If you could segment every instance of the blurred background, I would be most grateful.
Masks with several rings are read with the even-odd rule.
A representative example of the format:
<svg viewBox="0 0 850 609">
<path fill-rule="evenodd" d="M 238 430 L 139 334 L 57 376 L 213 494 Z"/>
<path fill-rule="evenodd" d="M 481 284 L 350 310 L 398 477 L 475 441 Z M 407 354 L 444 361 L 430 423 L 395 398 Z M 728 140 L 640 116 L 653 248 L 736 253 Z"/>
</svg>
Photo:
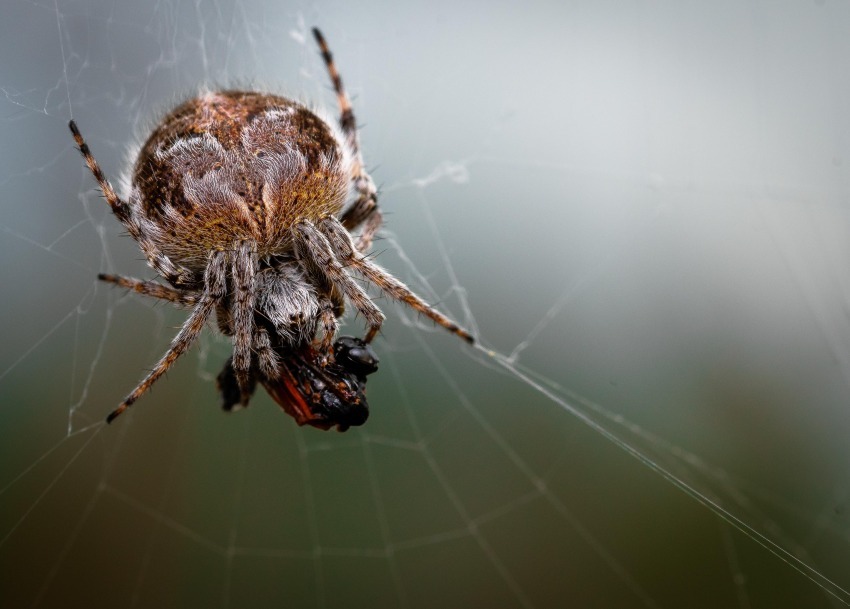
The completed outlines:
<svg viewBox="0 0 850 609">
<path fill-rule="evenodd" d="M 366 2 L 11 0 L 0 8 L 0 265 L 3 309 L 0 360 L 0 605 L 7 607 L 434 607 L 836 607 L 850 599 L 850 485 L 850 322 L 850 173 L 850 4 L 839 0 L 762 2 Z M 354 102 L 366 158 L 381 189 L 388 231 L 375 247 L 379 262 L 479 335 L 485 349 L 472 349 L 382 298 L 388 321 L 376 346 L 383 364 L 369 383 L 370 421 L 343 434 L 299 428 L 263 393 L 246 412 L 221 413 L 213 381 L 230 348 L 211 331 L 128 413 L 107 427 L 102 421 L 164 351 L 187 313 L 97 283 L 98 271 L 153 278 L 134 243 L 111 216 L 66 129 L 73 116 L 112 183 L 121 184 L 131 150 L 163 113 L 203 85 L 253 87 L 286 93 L 336 111 L 324 69 L 308 33 L 313 24 L 324 29 Z M 347 332 L 361 333 L 362 321 L 349 319 Z"/>
</svg>

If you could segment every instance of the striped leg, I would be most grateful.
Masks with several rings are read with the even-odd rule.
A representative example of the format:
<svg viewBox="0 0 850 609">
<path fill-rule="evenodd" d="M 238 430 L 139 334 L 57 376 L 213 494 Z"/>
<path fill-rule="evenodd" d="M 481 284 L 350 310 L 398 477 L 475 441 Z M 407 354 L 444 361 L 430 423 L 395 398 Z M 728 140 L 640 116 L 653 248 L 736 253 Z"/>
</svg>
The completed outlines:
<svg viewBox="0 0 850 609">
<path fill-rule="evenodd" d="M 354 166 L 352 172 L 352 179 L 358 194 L 356 201 L 342 214 L 341 221 L 344 227 L 350 231 L 363 224 L 363 229 L 357 245 L 359 251 L 364 252 L 370 248 L 375 234 L 382 224 L 382 217 L 378 207 L 377 190 L 374 183 L 365 168 L 360 145 L 358 132 L 352 106 L 326 41 L 318 28 L 313 28 L 313 33 L 319 47 L 334 88 L 340 110 L 339 122 L 354 159 Z"/>
</svg>

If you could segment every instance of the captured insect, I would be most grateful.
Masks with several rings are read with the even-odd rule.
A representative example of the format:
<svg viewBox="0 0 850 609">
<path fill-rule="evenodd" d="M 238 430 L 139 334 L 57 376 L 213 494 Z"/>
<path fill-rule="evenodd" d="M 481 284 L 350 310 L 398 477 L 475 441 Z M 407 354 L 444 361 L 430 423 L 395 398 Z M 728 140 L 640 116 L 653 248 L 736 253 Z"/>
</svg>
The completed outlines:
<svg viewBox="0 0 850 609">
<path fill-rule="evenodd" d="M 327 44 L 318 29 L 312 30 L 333 84 L 340 111 L 338 125 L 288 97 L 253 91 L 225 90 L 205 93 L 178 106 L 159 123 L 142 147 L 133 168 L 128 197 L 120 199 L 101 170 L 73 120 L 68 125 L 87 164 L 117 219 L 138 243 L 149 264 L 167 283 L 100 274 L 101 280 L 191 309 L 189 316 L 156 366 L 106 419 L 109 423 L 133 404 L 186 352 L 214 313 L 220 332 L 232 338 L 233 351 L 217 380 L 224 410 L 247 406 L 258 382 L 296 422 L 326 429 L 362 425 L 368 415 L 365 393 L 366 376 L 376 371 L 378 359 L 370 345 L 386 317 L 354 279 L 356 275 L 470 343 L 474 336 L 432 307 L 365 255 L 382 223 L 376 188 L 365 168 L 353 110 Z M 367 321 L 365 338 L 336 337 L 346 301 Z"/>
<path fill-rule="evenodd" d="M 365 377 L 377 370 L 378 359 L 371 347 L 360 339 L 353 337 L 341 337 L 333 345 L 333 362 L 326 362 L 326 354 L 320 354 L 309 344 L 281 359 L 280 373 L 274 378 L 262 376 L 260 380 L 268 392 L 299 425 L 307 424 L 322 429 L 328 429 L 336 424 L 339 431 L 345 431 L 351 426 L 362 425 L 368 417 L 368 406 L 365 396 Z M 217 378 L 217 383 L 222 399 L 223 410 L 230 411 L 241 404 L 241 393 L 230 358 Z"/>
</svg>

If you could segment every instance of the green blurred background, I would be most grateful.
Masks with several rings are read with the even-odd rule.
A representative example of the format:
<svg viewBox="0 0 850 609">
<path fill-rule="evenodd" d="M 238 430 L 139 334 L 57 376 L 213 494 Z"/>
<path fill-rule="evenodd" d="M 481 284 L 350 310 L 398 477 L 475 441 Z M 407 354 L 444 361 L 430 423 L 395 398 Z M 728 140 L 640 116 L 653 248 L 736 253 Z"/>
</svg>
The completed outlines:
<svg viewBox="0 0 850 609">
<path fill-rule="evenodd" d="M 845 2 L 559 2 L 425 3 L 98 1 L 8 2 L 0 8 L 0 266 L 4 305 L 0 372 L 0 607 L 833 607 L 841 604 L 787 563 L 795 556 L 844 588 L 850 588 L 850 411 L 847 398 L 850 381 L 850 216 L 850 6 Z M 258 87 L 288 93 L 334 109 L 325 73 L 307 31 L 322 26 L 355 102 L 367 161 L 381 187 L 389 237 L 375 244 L 379 261 L 456 319 L 474 326 L 493 355 L 471 349 L 381 298 L 389 318 L 377 345 L 383 368 L 368 384 L 372 415 L 367 425 L 340 435 L 299 428 L 263 394 L 247 411 L 226 415 L 218 409 L 213 380 L 229 350 L 210 332 L 130 413 L 106 428 L 102 420 L 161 354 L 187 314 L 96 283 L 97 271 L 152 277 L 135 246 L 109 214 L 67 131 L 68 118 L 75 118 L 108 176 L 119 184 L 131 149 L 163 112 L 201 85 Z M 791 554 L 783 561 L 574 416 L 573 407 Z"/>
</svg>

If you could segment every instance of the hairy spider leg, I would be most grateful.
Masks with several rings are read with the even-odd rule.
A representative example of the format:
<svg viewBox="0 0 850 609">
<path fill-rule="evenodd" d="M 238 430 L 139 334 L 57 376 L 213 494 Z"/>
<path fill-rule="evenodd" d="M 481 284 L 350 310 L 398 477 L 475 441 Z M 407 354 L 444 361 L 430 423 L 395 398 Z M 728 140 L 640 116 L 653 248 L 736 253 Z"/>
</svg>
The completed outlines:
<svg viewBox="0 0 850 609">
<path fill-rule="evenodd" d="M 197 297 L 192 293 L 186 292 L 169 287 L 153 281 L 146 281 L 118 275 L 100 273 L 97 277 L 99 280 L 117 285 L 143 295 L 167 301 L 184 306 L 194 306 L 197 302 Z"/>
<path fill-rule="evenodd" d="M 368 343 L 375 337 L 382 325 L 385 317 L 378 307 L 371 301 L 365 292 L 348 274 L 334 255 L 331 245 L 326 237 L 310 221 L 302 220 L 293 228 L 293 238 L 296 254 L 307 272 L 312 275 L 321 283 L 338 286 L 356 309 L 364 316 L 369 327 L 364 341 Z"/>
<path fill-rule="evenodd" d="M 149 239 L 145 236 L 137 220 L 131 212 L 129 205 L 118 197 L 111 185 L 103 173 L 80 132 L 74 120 L 70 120 L 69 126 L 75 141 L 88 167 L 92 173 L 115 216 L 126 228 L 132 237 L 137 241 L 152 267 L 174 286 L 187 286 L 193 283 L 193 277 L 190 271 L 174 263 Z"/>
<path fill-rule="evenodd" d="M 340 111 L 339 123 L 354 158 L 352 173 L 352 180 L 358 193 L 358 198 L 343 214 L 341 220 L 347 230 L 352 230 L 363 224 L 357 247 L 359 251 L 364 252 L 370 248 L 375 235 L 383 222 L 377 199 L 377 190 L 372 179 L 366 170 L 361 150 L 356 122 L 351 102 L 344 88 L 342 80 L 326 41 L 318 28 L 313 28 L 313 33 L 320 50 L 335 91 Z"/>
<path fill-rule="evenodd" d="M 204 278 L 204 290 L 195 307 L 172 342 L 168 350 L 151 371 L 114 411 L 108 415 L 106 422 L 110 423 L 143 395 L 174 363 L 182 354 L 186 352 L 200 333 L 219 301 L 223 299 L 226 293 L 227 256 L 225 252 L 213 251 L 210 255 Z"/>
<path fill-rule="evenodd" d="M 392 298 L 407 305 L 471 344 L 475 343 L 474 336 L 425 302 L 405 285 L 360 253 L 352 241 L 350 235 L 336 218 L 328 217 L 319 222 L 318 228 L 321 233 L 326 236 L 336 257 L 344 266 L 352 268 Z"/>
<path fill-rule="evenodd" d="M 334 306 L 329 298 L 325 297 L 320 300 L 321 312 L 320 316 L 323 330 L 322 340 L 319 347 L 319 352 L 323 354 L 331 354 L 333 349 L 332 345 L 339 328 L 339 322 L 334 310 Z"/>
<path fill-rule="evenodd" d="M 232 311 L 233 331 L 233 367 L 242 397 L 242 404 L 247 406 L 252 392 L 250 377 L 252 346 L 254 335 L 255 275 L 258 264 L 258 258 L 256 244 L 246 241 L 239 242 L 230 255 L 232 259 L 231 276 L 233 284 L 233 307 Z"/>
<path fill-rule="evenodd" d="M 272 377 L 277 373 L 279 365 L 279 359 L 272 346 L 270 337 L 268 331 L 264 328 L 255 326 L 254 346 L 260 371 L 263 376 L 268 377 Z"/>
</svg>

